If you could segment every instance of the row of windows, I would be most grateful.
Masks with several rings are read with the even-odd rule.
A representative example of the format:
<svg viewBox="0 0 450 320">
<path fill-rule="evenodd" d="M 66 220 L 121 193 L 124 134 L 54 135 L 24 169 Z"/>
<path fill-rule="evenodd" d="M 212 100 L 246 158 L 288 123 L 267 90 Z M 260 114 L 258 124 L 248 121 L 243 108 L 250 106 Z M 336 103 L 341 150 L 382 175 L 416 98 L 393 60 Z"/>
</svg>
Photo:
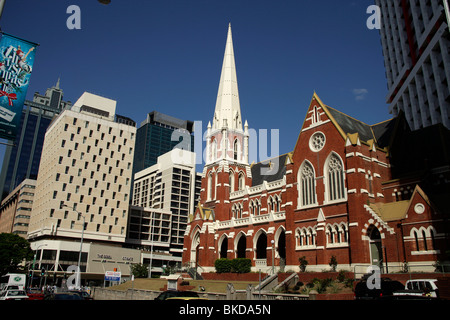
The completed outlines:
<svg viewBox="0 0 450 320">
<path fill-rule="evenodd" d="M 332 152 L 325 162 L 324 170 L 325 188 L 325 197 L 326 201 L 334 201 L 346 199 L 345 179 L 344 172 L 344 166 L 342 161 L 338 155 Z M 300 167 L 298 174 L 299 201 L 298 202 L 299 206 L 307 206 L 317 204 L 316 187 L 316 179 L 314 167 L 308 160 L 305 160 Z"/>
<path fill-rule="evenodd" d="M 326 237 L 327 245 L 331 245 L 348 244 L 348 229 L 345 223 L 340 223 L 342 224 L 327 225 L 325 229 L 326 231 Z M 309 227 L 305 228 L 297 229 L 296 234 L 296 248 L 309 248 L 317 246 L 317 227 Z"/>
<path fill-rule="evenodd" d="M 215 199 L 217 194 L 218 176 L 216 173 L 211 171 L 208 176 L 208 180 L 207 197 L 208 201 Z M 231 169 L 229 176 L 229 179 L 230 193 L 236 191 L 235 174 Z M 241 171 L 238 175 L 238 190 L 244 190 L 245 186 L 245 174 Z"/>
<path fill-rule="evenodd" d="M 235 139 L 233 143 L 233 158 L 234 160 L 238 160 L 240 156 L 241 150 L 240 143 L 238 139 Z M 211 146 L 210 161 L 213 161 L 217 159 L 218 158 L 217 153 L 217 140 L 214 138 L 211 144 Z"/>
<path fill-rule="evenodd" d="M 281 211 L 281 206 L 282 202 L 281 199 L 281 195 L 275 195 L 273 196 L 269 196 L 267 203 L 267 207 L 268 213 L 273 213 Z M 261 199 L 254 199 L 249 201 L 249 211 L 251 215 L 256 216 L 261 214 Z M 235 203 L 232 207 L 232 216 L 237 219 L 242 218 L 243 214 L 243 203 Z"/>
</svg>

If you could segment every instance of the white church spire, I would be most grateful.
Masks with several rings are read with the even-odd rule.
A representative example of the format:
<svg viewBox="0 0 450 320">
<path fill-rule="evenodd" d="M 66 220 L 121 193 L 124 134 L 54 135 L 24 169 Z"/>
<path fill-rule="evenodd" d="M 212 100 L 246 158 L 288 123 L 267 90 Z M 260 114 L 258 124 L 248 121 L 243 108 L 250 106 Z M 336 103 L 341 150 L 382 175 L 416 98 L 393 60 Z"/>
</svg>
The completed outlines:
<svg viewBox="0 0 450 320">
<path fill-rule="evenodd" d="M 241 115 L 236 70 L 232 37 L 231 24 L 230 22 L 228 29 L 228 33 L 220 80 L 214 116 L 213 123 L 213 129 L 220 129 L 226 127 L 227 129 L 243 131 Z"/>
</svg>

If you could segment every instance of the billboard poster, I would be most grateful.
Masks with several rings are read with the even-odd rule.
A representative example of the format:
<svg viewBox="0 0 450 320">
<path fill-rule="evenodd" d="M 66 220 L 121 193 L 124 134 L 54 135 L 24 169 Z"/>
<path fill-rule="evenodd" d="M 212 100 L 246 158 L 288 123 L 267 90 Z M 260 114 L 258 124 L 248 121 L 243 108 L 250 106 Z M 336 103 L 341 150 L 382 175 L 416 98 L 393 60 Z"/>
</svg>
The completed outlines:
<svg viewBox="0 0 450 320">
<path fill-rule="evenodd" d="M 14 140 L 17 132 L 28 87 L 34 63 L 36 44 L 5 33 L 3 33 L 0 42 L 0 138 L 4 138 L 10 140 Z"/>
</svg>

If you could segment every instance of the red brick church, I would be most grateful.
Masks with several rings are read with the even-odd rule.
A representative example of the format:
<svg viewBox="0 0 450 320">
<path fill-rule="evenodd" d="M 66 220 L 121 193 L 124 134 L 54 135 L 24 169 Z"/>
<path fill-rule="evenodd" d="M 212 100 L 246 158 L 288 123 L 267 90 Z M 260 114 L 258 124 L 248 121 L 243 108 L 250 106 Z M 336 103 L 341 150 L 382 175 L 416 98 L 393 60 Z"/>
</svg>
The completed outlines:
<svg viewBox="0 0 450 320">
<path fill-rule="evenodd" d="M 213 120 L 208 126 L 206 160 L 203 172 L 200 202 L 186 229 L 184 241 L 183 262 L 195 267 L 199 273 L 214 271 L 214 261 L 219 258 L 250 258 L 254 269 L 268 272 L 275 264 L 275 270 L 299 271 L 299 258 L 304 257 L 308 263 L 307 270 L 314 271 L 329 270 L 332 256 L 336 258 L 338 268 L 358 272 L 366 270 L 369 265 L 377 265 L 385 271 L 397 272 L 407 267 L 415 271 L 433 271 L 436 263 L 448 261 L 450 207 L 447 203 L 450 192 L 450 133 L 444 126 L 437 125 L 418 131 L 411 131 L 402 115 L 375 125 L 368 125 L 324 104 L 315 92 L 306 110 L 302 128 L 292 152 L 257 164 L 249 164 L 249 135 L 247 122 L 242 123 L 231 30 L 229 27 L 221 77 Z"/>
</svg>

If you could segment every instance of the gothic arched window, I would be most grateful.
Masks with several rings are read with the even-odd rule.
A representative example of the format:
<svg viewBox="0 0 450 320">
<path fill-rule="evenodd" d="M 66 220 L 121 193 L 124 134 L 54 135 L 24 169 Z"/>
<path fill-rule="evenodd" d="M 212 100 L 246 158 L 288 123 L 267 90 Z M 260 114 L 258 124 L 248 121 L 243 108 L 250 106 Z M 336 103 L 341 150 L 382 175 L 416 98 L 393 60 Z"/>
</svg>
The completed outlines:
<svg viewBox="0 0 450 320">
<path fill-rule="evenodd" d="M 332 201 L 341 199 L 345 199 L 346 195 L 345 196 L 344 173 L 344 167 L 342 162 L 340 158 L 336 154 L 332 153 L 329 158 L 327 162 L 325 170 L 326 174 L 327 182 L 328 200 Z"/>
<path fill-rule="evenodd" d="M 312 166 L 309 162 L 305 161 L 300 168 L 299 177 L 299 186 L 300 190 L 299 191 L 300 201 L 299 203 L 303 206 L 311 205 L 316 203 L 316 194 L 315 175 L 314 170 Z"/>
</svg>

